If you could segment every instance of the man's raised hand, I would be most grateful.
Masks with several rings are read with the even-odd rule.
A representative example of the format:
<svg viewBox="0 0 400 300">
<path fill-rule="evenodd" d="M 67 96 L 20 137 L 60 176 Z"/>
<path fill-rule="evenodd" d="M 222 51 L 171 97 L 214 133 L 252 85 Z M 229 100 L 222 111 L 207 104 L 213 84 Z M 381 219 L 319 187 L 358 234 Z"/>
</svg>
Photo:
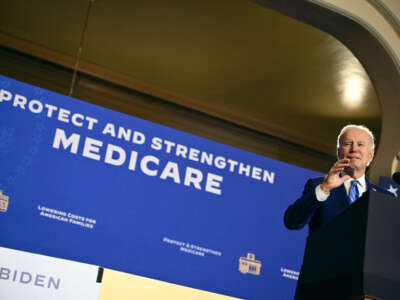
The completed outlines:
<svg viewBox="0 0 400 300">
<path fill-rule="evenodd" d="M 339 186 L 345 181 L 350 178 L 352 178 L 350 176 L 346 174 L 342 176 L 341 177 L 341 172 L 343 172 L 345 168 L 349 166 L 350 160 L 346 158 L 338 160 L 334 165 L 333 165 L 324 179 L 320 186 L 321 189 L 324 193 L 329 194 L 330 190 Z"/>
</svg>

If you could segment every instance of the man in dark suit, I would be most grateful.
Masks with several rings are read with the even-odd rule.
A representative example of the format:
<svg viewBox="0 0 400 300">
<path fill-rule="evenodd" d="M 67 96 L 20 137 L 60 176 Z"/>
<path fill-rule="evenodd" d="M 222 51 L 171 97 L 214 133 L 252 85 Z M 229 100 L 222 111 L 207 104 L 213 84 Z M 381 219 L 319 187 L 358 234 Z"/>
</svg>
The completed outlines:
<svg viewBox="0 0 400 300">
<path fill-rule="evenodd" d="M 347 125 L 341 131 L 337 139 L 337 151 L 338 161 L 334 164 L 325 177 L 314 178 L 307 181 L 302 196 L 287 208 L 284 217 L 285 226 L 289 229 L 300 229 L 309 224 L 309 234 L 318 229 L 325 224 L 342 211 L 369 189 L 392 195 L 385 190 L 371 183 L 366 179 L 365 174 L 366 169 L 374 157 L 374 137 L 371 131 L 367 127 L 359 125 Z"/>
</svg>

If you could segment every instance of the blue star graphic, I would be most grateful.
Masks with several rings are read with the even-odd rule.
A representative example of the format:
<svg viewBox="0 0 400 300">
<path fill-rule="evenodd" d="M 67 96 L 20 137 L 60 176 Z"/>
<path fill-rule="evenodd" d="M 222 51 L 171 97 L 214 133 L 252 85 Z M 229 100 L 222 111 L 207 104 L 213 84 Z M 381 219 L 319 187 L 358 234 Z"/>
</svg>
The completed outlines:
<svg viewBox="0 0 400 300">
<path fill-rule="evenodd" d="M 398 196 L 397 194 L 398 188 L 393 187 L 390 183 L 390 187 L 386 190 L 388 191 L 395 195 L 397 198 Z"/>
</svg>

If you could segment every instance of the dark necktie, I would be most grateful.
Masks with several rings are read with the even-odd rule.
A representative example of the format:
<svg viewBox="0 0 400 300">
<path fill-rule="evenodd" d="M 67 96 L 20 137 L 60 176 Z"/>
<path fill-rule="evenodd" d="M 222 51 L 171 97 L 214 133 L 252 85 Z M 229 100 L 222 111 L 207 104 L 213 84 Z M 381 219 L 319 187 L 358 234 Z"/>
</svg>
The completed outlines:
<svg viewBox="0 0 400 300">
<path fill-rule="evenodd" d="M 359 196 L 359 192 L 357 186 L 358 182 L 357 180 L 353 180 L 352 183 L 349 194 L 350 202 L 351 203 L 353 203 Z"/>
</svg>

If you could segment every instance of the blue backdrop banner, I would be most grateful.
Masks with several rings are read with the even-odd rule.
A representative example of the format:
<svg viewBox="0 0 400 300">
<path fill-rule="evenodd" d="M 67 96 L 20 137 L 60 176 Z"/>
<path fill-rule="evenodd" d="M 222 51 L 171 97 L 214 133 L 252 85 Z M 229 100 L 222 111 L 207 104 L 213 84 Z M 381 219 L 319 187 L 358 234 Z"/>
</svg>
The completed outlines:
<svg viewBox="0 0 400 300">
<path fill-rule="evenodd" d="M 306 230 L 291 232 L 284 228 L 283 215 L 285 208 L 300 195 L 306 178 L 320 174 L 156 124 L 0 76 L 0 246 L 91 264 L 235 297 L 249 299 L 292 299 L 304 251 Z"/>
</svg>

